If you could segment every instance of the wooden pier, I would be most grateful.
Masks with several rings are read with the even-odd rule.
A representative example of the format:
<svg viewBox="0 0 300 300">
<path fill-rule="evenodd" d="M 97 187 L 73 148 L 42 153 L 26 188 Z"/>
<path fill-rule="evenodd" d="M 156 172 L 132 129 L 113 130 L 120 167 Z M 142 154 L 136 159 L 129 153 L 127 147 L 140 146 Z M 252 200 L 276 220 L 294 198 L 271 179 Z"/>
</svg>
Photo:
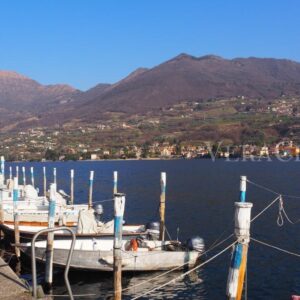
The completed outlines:
<svg viewBox="0 0 300 300">
<path fill-rule="evenodd" d="M 27 300 L 32 299 L 31 295 L 28 289 L 24 283 L 21 280 L 14 272 L 4 260 L 0 257 L 0 287 L 1 285 L 0 294 L 0 299 L 5 300 L 16 300 L 14 299 L 23 300 Z"/>
</svg>

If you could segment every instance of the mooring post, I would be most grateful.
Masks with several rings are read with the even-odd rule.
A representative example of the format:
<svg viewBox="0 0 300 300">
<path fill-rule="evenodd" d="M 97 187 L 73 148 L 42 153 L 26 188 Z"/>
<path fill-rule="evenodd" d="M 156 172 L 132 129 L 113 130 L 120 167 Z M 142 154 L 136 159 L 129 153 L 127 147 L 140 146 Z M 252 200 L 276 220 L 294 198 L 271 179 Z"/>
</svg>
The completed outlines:
<svg viewBox="0 0 300 300">
<path fill-rule="evenodd" d="M 58 185 L 57 184 L 57 175 L 56 168 L 53 168 L 53 180 L 54 184 Z"/>
<path fill-rule="evenodd" d="M 90 171 L 89 187 L 89 192 L 88 205 L 88 209 L 91 209 L 92 207 L 92 200 L 93 188 L 94 172 L 95 171 Z"/>
<path fill-rule="evenodd" d="M 34 168 L 32 167 L 30 167 L 31 181 L 32 186 L 35 187 L 34 176 Z"/>
<path fill-rule="evenodd" d="M 118 193 L 114 195 L 114 249 L 113 253 L 114 257 L 114 264 L 113 268 L 114 272 L 114 300 L 121 300 L 122 296 L 122 238 L 123 218 L 125 206 L 125 194 Z"/>
<path fill-rule="evenodd" d="M 5 161 L 4 156 L 1 156 L 1 161 L 0 176 L 0 184 L 2 187 L 5 183 Z"/>
<path fill-rule="evenodd" d="M 161 186 L 160 205 L 160 232 L 159 239 L 162 241 L 164 241 L 165 237 L 165 209 L 166 191 L 166 174 L 165 172 L 161 172 Z"/>
<path fill-rule="evenodd" d="M 12 166 L 10 166 L 9 169 L 9 179 L 12 180 Z"/>
<path fill-rule="evenodd" d="M 237 243 L 234 248 L 231 260 L 231 264 L 229 270 L 226 295 L 228 300 L 241 300 L 242 296 L 244 281 L 245 274 L 247 263 L 247 259 L 248 247 L 250 239 L 250 233 L 251 211 L 253 204 L 246 201 L 246 184 L 247 180 L 246 176 L 241 176 L 240 183 L 240 202 L 235 202 L 235 229 L 234 233 L 237 240 Z"/>
<path fill-rule="evenodd" d="M 118 183 L 118 173 L 119 172 L 115 171 L 113 173 L 113 194 L 117 194 L 118 186 L 117 187 Z"/>
<path fill-rule="evenodd" d="M 4 222 L 4 218 L 3 203 L 3 189 L 0 188 L 0 224 L 3 224 Z M 1 238 L 2 236 L 2 232 L 0 232 L 1 234 Z"/>
<path fill-rule="evenodd" d="M 53 280 L 53 250 L 54 232 L 48 232 L 47 240 L 46 259 L 45 281 L 49 288 L 51 287 Z M 56 184 L 51 184 L 50 187 L 50 198 L 49 202 L 48 221 L 48 228 L 54 228 L 55 224 L 55 212 L 56 198 L 55 200 L 56 194 Z"/>
<path fill-rule="evenodd" d="M 14 220 L 14 228 L 15 244 L 19 244 L 20 242 L 19 222 L 18 205 L 19 195 L 18 178 L 16 177 L 14 178 L 13 189 L 13 202 Z M 15 253 L 18 259 L 20 256 L 20 249 L 17 247 L 15 247 Z"/>
<path fill-rule="evenodd" d="M 74 203 L 74 169 L 71 169 L 70 172 L 70 204 L 73 205 Z"/>
<path fill-rule="evenodd" d="M 44 165 L 43 170 L 43 185 L 44 197 L 46 197 L 47 191 L 47 185 L 46 172 L 46 168 Z"/>
<path fill-rule="evenodd" d="M 23 185 L 25 188 L 26 184 L 26 170 L 24 165 L 22 168 L 23 181 Z"/>
</svg>

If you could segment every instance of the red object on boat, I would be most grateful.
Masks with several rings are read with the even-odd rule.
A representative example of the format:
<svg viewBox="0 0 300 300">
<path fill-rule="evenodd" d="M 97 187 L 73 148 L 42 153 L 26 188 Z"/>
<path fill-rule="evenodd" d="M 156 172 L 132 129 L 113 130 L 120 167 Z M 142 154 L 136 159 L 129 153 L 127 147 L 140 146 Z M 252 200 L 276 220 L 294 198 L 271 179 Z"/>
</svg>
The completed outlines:
<svg viewBox="0 0 300 300">
<path fill-rule="evenodd" d="M 292 295 L 291 300 L 300 300 L 300 296 L 294 295 Z"/>
</svg>

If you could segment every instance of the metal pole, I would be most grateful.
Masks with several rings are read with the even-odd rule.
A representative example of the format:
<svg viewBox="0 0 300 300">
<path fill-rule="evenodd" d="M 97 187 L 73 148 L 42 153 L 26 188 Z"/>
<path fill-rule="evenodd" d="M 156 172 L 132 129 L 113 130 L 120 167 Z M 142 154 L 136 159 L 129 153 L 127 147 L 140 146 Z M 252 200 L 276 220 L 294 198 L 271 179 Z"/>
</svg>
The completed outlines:
<svg viewBox="0 0 300 300">
<path fill-rule="evenodd" d="M 37 297 L 37 285 L 36 266 L 35 243 L 39 235 L 44 234 L 42 233 L 52 232 L 60 230 L 67 231 L 71 234 L 72 238 L 72 241 L 70 249 L 68 256 L 66 265 L 64 273 L 64 277 L 65 283 L 67 287 L 68 293 L 71 300 L 75 300 L 74 299 L 69 281 L 68 276 L 68 274 L 75 245 L 76 240 L 76 236 L 72 229 L 68 227 L 61 227 L 59 228 L 54 228 L 48 229 L 50 228 L 43 229 L 37 232 L 34 236 L 31 243 L 31 252 L 32 280 L 32 291 L 34 299 L 38 298 Z"/>
<path fill-rule="evenodd" d="M 114 257 L 114 264 L 113 268 L 114 272 L 114 300 L 121 300 L 122 296 L 122 240 L 122 236 L 123 218 L 125 206 L 125 194 L 115 194 L 114 197 L 114 249 L 113 253 Z"/>
<path fill-rule="evenodd" d="M 160 234 L 159 239 L 162 241 L 164 241 L 165 237 L 165 209 L 166 191 L 166 174 L 167 173 L 163 172 L 161 174 L 161 186 L 160 205 Z"/>
<path fill-rule="evenodd" d="M 54 234 L 53 232 L 49 232 L 47 238 L 46 259 L 45 281 L 48 286 L 51 287 L 53 280 L 53 250 Z M 50 187 L 50 194 L 49 209 L 48 224 L 48 228 L 50 229 L 55 227 L 55 219 L 56 189 L 56 184 L 51 184 Z"/>
<path fill-rule="evenodd" d="M 13 202 L 14 220 L 14 228 L 15 244 L 19 244 L 20 242 L 19 222 L 18 205 L 19 191 L 18 182 L 18 178 L 16 177 L 14 178 L 13 191 Z M 17 247 L 15 247 L 15 252 L 17 257 L 19 258 L 20 256 L 20 249 Z"/>
<path fill-rule="evenodd" d="M 116 171 L 114 171 L 113 176 L 113 184 L 114 182 L 113 190 L 113 194 L 116 194 L 117 192 L 118 178 L 118 172 Z"/>
<path fill-rule="evenodd" d="M 92 200 L 93 188 L 94 172 L 95 171 L 90 171 L 89 187 L 89 192 L 88 207 L 90 210 L 92 207 Z"/>
<path fill-rule="evenodd" d="M 71 169 L 70 174 L 70 182 L 71 180 L 70 185 L 70 204 L 73 205 L 74 203 L 74 169 Z"/>
<path fill-rule="evenodd" d="M 228 275 L 226 295 L 228 300 L 241 300 L 242 296 L 243 287 L 246 267 L 247 263 L 247 259 L 248 247 L 250 239 L 250 230 L 251 210 L 253 203 L 245 202 L 246 196 L 246 182 L 247 180 L 245 176 L 241 176 L 240 191 L 240 202 L 235 202 L 235 235 L 238 242 L 235 246 L 232 256 Z"/>
</svg>

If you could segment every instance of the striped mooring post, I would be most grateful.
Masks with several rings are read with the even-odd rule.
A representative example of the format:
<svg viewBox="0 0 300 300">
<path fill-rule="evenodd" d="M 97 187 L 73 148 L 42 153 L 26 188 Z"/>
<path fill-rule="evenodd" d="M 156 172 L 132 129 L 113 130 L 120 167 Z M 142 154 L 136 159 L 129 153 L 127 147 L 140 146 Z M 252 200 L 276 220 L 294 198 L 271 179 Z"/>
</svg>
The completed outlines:
<svg viewBox="0 0 300 300">
<path fill-rule="evenodd" d="M 48 232 L 47 240 L 46 257 L 45 283 L 49 286 L 47 287 L 51 287 L 53 280 L 53 250 L 54 232 Z M 50 187 L 50 199 L 49 203 L 48 220 L 48 228 L 54 228 L 55 224 L 55 214 L 56 198 L 55 200 L 56 194 L 56 184 L 51 184 Z"/>
<path fill-rule="evenodd" d="M 18 178 L 16 177 L 14 178 L 13 187 L 13 203 L 14 221 L 14 228 L 15 244 L 19 244 L 20 242 L 19 222 L 18 206 L 19 194 Z M 20 251 L 19 247 L 15 247 L 15 253 L 18 259 L 20 256 Z"/>
<path fill-rule="evenodd" d="M 93 204 L 92 204 L 93 188 L 94 175 L 94 171 L 90 171 L 89 186 L 89 192 L 88 205 L 88 209 L 91 209 Z"/>
<path fill-rule="evenodd" d="M 160 179 L 161 185 L 161 189 L 160 202 L 160 206 L 159 210 L 160 214 L 160 232 L 159 239 L 162 241 L 164 241 L 165 237 L 165 209 L 166 191 L 166 174 L 165 172 L 161 172 L 161 181 Z"/>
<path fill-rule="evenodd" d="M 231 259 L 231 263 L 228 276 L 227 285 L 226 295 L 228 300 L 241 300 L 242 296 L 244 281 L 245 273 L 247 266 L 247 259 L 248 249 L 250 238 L 251 209 L 253 205 L 252 203 L 246 202 L 246 184 L 247 180 L 246 176 L 241 176 L 240 181 L 240 202 L 235 202 L 235 231 L 234 231 L 237 242 L 234 248 Z"/>
<path fill-rule="evenodd" d="M 0 188 L 0 224 L 3 224 L 4 222 L 4 218 L 3 203 L 3 189 Z M 2 237 L 3 235 L 1 231 L 0 232 L 0 236 Z"/>
<path fill-rule="evenodd" d="M 0 184 L 2 187 L 5 183 L 5 161 L 4 156 L 1 156 L 1 160 L 0 175 Z"/>
<path fill-rule="evenodd" d="M 122 300 L 122 238 L 123 218 L 125 206 L 125 194 L 118 193 L 114 195 L 114 237 L 113 260 L 114 282 L 114 300 Z"/>
<path fill-rule="evenodd" d="M 43 166 L 43 189 L 44 197 L 46 197 L 47 193 L 47 183 L 46 172 L 46 168 L 47 167 Z"/>
<path fill-rule="evenodd" d="M 58 185 L 57 184 L 57 172 L 56 168 L 53 168 L 53 180 L 54 184 Z M 57 186 L 56 187 L 57 189 Z"/>
<path fill-rule="evenodd" d="M 24 165 L 22 168 L 23 182 L 24 188 L 26 185 L 26 170 Z"/>
<path fill-rule="evenodd" d="M 74 169 L 71 169 L 70 172 L 70 204 L 72 204 L 73 206 L 74 202 Z"/>
<path fill-rule="evenodd" d="M 33 187 L 35 187 L 34 174 L 34 168 L 32 167 L 30 167 L 31 182 L 31 183 Z"/>
<path fill-rule="evenodd" d="M 115 171 L 113 173 L 113 194 L 116 194 L 118 189 L 118 173 L 119 172 Z"/>
</svg>

